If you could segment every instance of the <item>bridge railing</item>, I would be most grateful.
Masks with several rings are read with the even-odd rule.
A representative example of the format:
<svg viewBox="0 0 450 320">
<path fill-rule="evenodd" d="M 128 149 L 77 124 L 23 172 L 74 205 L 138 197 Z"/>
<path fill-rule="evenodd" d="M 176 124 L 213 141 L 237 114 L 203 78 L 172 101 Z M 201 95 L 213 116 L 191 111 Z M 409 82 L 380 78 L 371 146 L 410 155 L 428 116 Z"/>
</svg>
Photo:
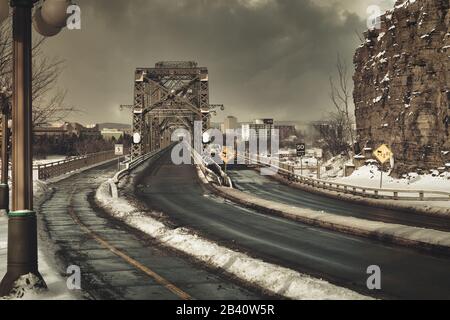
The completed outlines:
<svg viewBox="0 0 450 320">
<path fill-rule="evenodd" d="M 108 181 L 111 195 L 114 198 L 118 198 L 119 194 L 118 190 L 118 186 L 121 180 L 130 174 L 134 170 L 151 158 L 158 157 L 162 152 L 166 150 L 166 148 L 158 150 L 156 150 L 148 153 L 130 161 L 126 163 L 126 167 L 122 170 L 116 173 L 114 177 Z"/>
<path fill-rule="evenodd" d="M 106 151 L 75 157 L 68 159 L 45 164 L 39 165 L 37 166 L 38 174 L 38 178 L 43 181 L 59 176 L 96 164 L 119 157 L 115 155 L 115 150 L 110 150 Z"/>
<path fill-rule="evenodd" d="M 420 201 L 450 201 L 450 192 L 430 190 L 398 189 L 386 188 L 374 188 L 341 183 L 309 177 L 295 173 L 295 166 L 284 163 L 282 163 L 275 159 L 271 159 L 267 157 L 254 155 L 250 156 L 247 153 L 245 156 L 241 156 L 246 164 L 254 164 L 267 167 L 272 167 L 276 172 L 290 181 L 302 184 L 313 188 L 345 193 L 358 196 L 377 199 L 401 200 Z"/>
<path fill-rule="evenodd" d="M 166 149 L 162 149 L 160 150 L 156 150 L 141 156 L 126 163 L 126 167 L 122 170 L 118 172 L 117 173 L 112 180 L 116 184 L 126 176 L 132 171 L 138 167 L 146 161 L 162 152 L 162 151 Z"/>
<path fill-rule="evenodd" d="M 194 164 L 198 166 L 205 176 L 209 178 L 215 183 L 219 185 L 227 186 L 228 187 L 232 187 L 232 182 L 228 175 L 224 172 L 220 166 L 211 159 L 209 159 L 210 165 L 214 166 L 217 172 L 216 174 L 213 170 L 208 168 L 208 163 L 205 158 L 201 155 L 193 148 L 187 144 L 187 146 L 191 153 L 191 155 L 194 161 Z"/>
</svg>

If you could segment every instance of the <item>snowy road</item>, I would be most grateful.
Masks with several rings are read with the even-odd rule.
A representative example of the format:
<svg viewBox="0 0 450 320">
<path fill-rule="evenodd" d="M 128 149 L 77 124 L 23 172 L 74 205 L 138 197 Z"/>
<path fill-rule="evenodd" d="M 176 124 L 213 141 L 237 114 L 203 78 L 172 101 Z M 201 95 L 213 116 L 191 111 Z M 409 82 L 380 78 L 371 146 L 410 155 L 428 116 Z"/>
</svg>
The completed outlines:
<svg viewBox="0 0 450 320">
<path fill-rule="evenodd" d="M 391 210 L 365 206 L 348 202 L 348 204 L 338 200 L 310 193 L 294 188 L 289 187 L 266 176 L 262 176 L 254 170 L 240 168 L 242 169 L 229 170 L 228 173 L 236 187 L 240 190 L 265 199 L 298 207 L 311 209 L 328 213 L 390 223 L 426 228 L 444 231 L 450 231 L 450 219 L 437 216 L 428 216 L 421 214 Z"/>
<path fill-rule="evenodd" d="M 376 297 L 399 298 L 450 298 L 450 259 L 421 253 L 413 250 L 385 245 L 377 242 L 315 228 L 285 219 L 266 215 L 242 208 L 214 196 L 208 192 L 198 180 L 195 168 L 187 165 L 175 166 L 170 162 L 170 154 L 168 152 L 144 171 L 137 183 L 135 193 L 137 198 L 146 204 L 148 208 L 155 209 L 165 213 L 169 220 L 177 226 L 186 226 L 224 245 L 240 249 L 264 260 L 282 265 L 298 271 L 321 277 L 332 282 Z M 376 292 L 367 290 L 366 285 L 367 276 L 366 269 L 372 265 L 379 265 L 382 271 L 382 290 Z"/>
<path fill-rule="evenodd" d="M 99 185 L 112 175 L 116 165 L 115 161 L 112 165 L 106 165 L 84 172 L 52 185 L 56 189 L 51 198 L 42 204 L 40 211 L 50 237 L 58 249 L 56 254 L 65 269 L 72 264 L 81 268 L 82 287 L 93 299 L 137 299 L 142 300 L 157 299 L 256 299 L 265 297 L 212 271 L 211 271 L 168 249 L 160 246 L 156 242 L 116 221 L 94 205 L 93 194 Z"/>
</svg>

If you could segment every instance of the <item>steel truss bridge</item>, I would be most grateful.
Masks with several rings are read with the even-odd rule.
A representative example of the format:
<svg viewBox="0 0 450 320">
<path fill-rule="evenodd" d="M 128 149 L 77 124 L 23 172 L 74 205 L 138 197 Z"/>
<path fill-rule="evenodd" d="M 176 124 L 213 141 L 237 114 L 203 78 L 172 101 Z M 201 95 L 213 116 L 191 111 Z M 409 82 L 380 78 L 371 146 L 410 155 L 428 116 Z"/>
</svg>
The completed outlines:
<svg viewBox="0 0 450 320">
<path fill-rule="evenodd" d="M 170 144 L 173 131 L 179 128 L 183 128 L 193 132 L 195 121 L 201 121 L 203 132 L 210 128 L 210 119 L 216 108 L 220 106 L 223 110 L 223 105 L 210 105 L 209 92 L 209 78 L 208 69 L 204 67 L 198 67 L 198 63 L 191 61 L 167 61 L 156 63 L 155 68 L 137 68 L 135 74 L 133 116 L 133 144 L 131 152 L 132 158 L 136 158 L 147 153 L 164 147 Z"/>
</svg>

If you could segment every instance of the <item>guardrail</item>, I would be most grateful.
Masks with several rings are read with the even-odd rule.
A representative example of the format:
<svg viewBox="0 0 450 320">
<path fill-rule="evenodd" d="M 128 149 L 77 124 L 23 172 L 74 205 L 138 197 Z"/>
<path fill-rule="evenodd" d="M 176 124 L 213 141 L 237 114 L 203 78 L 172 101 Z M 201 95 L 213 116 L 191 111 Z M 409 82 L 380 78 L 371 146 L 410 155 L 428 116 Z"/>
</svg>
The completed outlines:
<svg viewBox="0 0 450 320">
<path fill-rule="evenodd" d="M 118 193 L 118 185 L 121 180 L 146 161 L 153 157 L 157 156 L 165 150 L 166 149 L 159 149 L 161 150 L 156 150 L 146 154 L 131 161 L 126 164 L 126 168 L 116 173 L 116 174 L 113 178 L 109 180 L 110 190 L 111 196 L 114 198 L 118 198 L 119 194 Z"/>
<path fill-rule="evenodd" d="M 115 184 L 119 183 L 121 179 L 127 175 L 132 171 L 138 167 L 143 163 L 154 156 L 162 152 L 165 149 L 163 149 L 159 150 L 153 151 L 135 159 L 127 164 L 126 168 L 120 171 L 115 175 L 113 179 L 112 179 Z"/>
<path fill-rule="evenodd" d="M 450 201 L 450 192 L 427 190 L 399 189 L 383 189 L 358 186 L 319 179 L 303 176 L 294 172 L 295 167 L 289 164 L 281 163 L 277 160 L 272 159 L 260 156 L 247 156 L 239 156 L 244 160 L 246 164 L 254 164 L 264 166 L 269 166 L 276 170 L 278 174 L 282 175 L 290 181 L 303 184 L 314 188 L 332 191 L 341 192 L 348 194 L 377 199 L 401 200 L 420 201 Z"/>
<path fill-rule="evenodd" d="M 232 182 L 228 175 L 226 174 L 218 164 L 211 159 L 209 159 L 210 165 L 213 165 L 219 174 L 218 176 L 215 172 L 208 168 L 208 163 L 205 158 L 201 155 L 193 148 L 187 143 L 187 146 L 191 153 L 191 155 L 194 161 L 194 164 L 198 166 L 205 176 L 211 179 L 215 183 L 221 186 L 222 185 L 232 188 Z"/>
<path fill-rule="evenodd" d="M 222 185 L 222 182 L 220 178 L 211 170 L 206 166 L 204 161 L 202 157 L 196 152 L 192 151 L 191 155 L 194 161 L 194 164 L 198 166 L 204 175 L 214 182 L 219 185 Z"/>
<path fill-rule="evenodd" d="M 68 173 L 105 161 L 114 159 L 119 157 L 115 155 L 114 149 L 107 151 L 76 157 L 65 160 L 58 161 L 46 164 L 39 165 L 37 166 L 38 174 L 38 179 L 44 181 Z"/>
</svg>

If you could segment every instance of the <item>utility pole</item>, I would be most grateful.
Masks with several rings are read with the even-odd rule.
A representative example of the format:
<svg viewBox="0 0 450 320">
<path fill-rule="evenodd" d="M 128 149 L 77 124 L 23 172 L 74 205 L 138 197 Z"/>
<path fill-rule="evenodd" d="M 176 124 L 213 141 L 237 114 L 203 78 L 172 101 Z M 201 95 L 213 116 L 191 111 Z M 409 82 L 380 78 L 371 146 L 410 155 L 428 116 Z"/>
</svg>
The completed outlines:
<svg viewBox="0 0 450 320">
<path fill-rule="evenodd" d="M 2 138 L 1 161 L 2 166 L 1 169 L 0 196 L 0 210 L 4 210 L 9 211 L 9 187 L 8 183 L 9 171 L 9 159 L 8 155 L 9 137 L 9 129 L 8 124 L 10 111 L 9 98 L 3 91 L 0 98 L 2 118 Z"/>
<path fill-rule="evenodd" d="M 13 9 L 13 101 L 12 118 L 13 122 L 12 131 L 12 210 L 9 214 L 8 231 L 8 263 L 7 272 L 0 285 L 0 296 L 8 295 L 13 287 L 15 281 L 24 275 L 33 274 L 41 280 L 39 285 L 45 288 L 45 283 L 38 271 L 37 242 L 37 227 L 36 214 L 33 210 L 32 138 L 32 20 L 31 13 L 35 0 L 12 0 L 11 4 Z"/>
</svg>

